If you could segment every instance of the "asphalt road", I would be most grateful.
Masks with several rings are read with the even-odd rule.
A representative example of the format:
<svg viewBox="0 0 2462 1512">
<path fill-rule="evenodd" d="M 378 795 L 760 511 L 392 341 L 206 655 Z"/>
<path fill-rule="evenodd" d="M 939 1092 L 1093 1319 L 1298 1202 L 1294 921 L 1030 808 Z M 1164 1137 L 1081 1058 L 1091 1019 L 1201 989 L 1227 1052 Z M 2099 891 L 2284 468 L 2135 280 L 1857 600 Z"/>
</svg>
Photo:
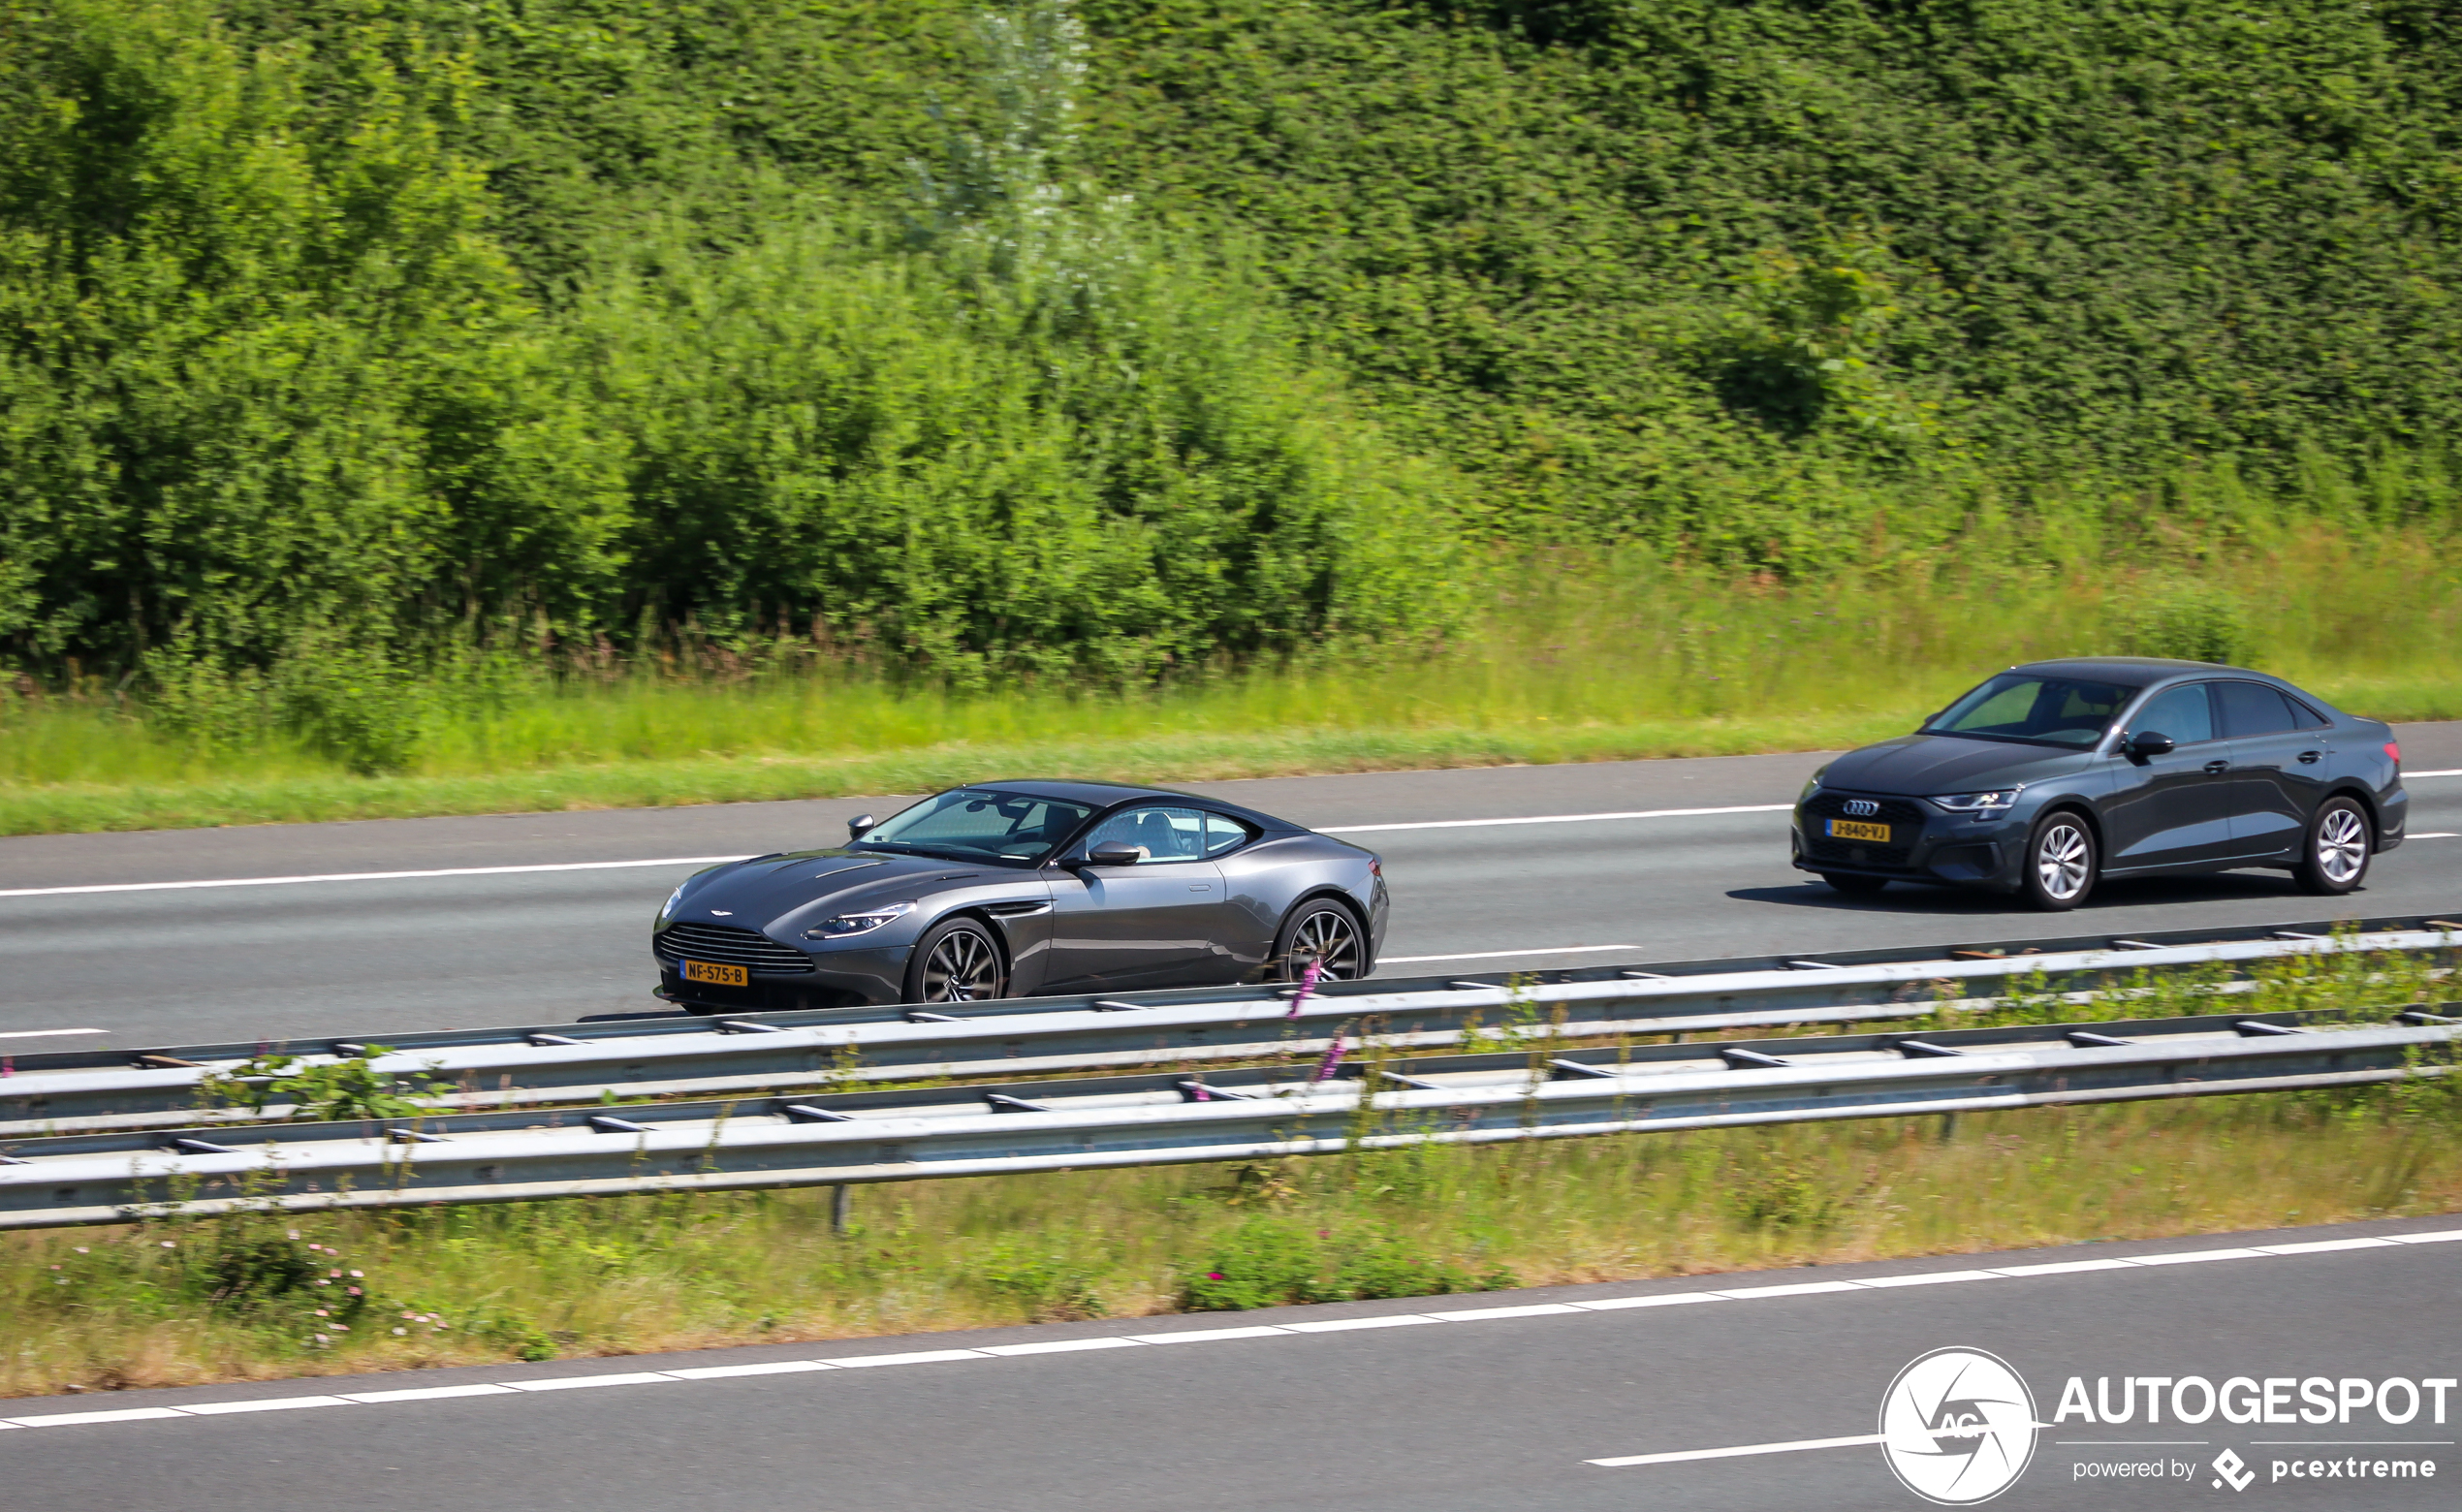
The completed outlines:
<svg viewBox="0 0 2462 1512">
<path fill-rule="evenodd" d="M 895 798 L 0 839 L 0 1051 L 350 1035 L 658 1012 L 646 935 L 657 904 L 691 864 L 65 895 L 5 896 L 15 890 L 454 868 L 532 867 L 737 855 L 836 842 L 853 813 L 895 809 Z M 2339 911 L 2269 872 L 2108 886 L 2075 918 L 2038 914 L 1999 897 L 1899 888 L 1877 898 L 1846 899 L 1787 866 L 1783 810 L 1456 828 L 1362 830 L 1351 836 L 1385 855 L 1396 902 L 1384 975 L 1997 938 L 2317 919 Z M 1265 780 L 1199 786 L 1312 826 L 1327 828 L 1788 804 L 1822 753 Z M 2462 908 L 2462 838 L 2420 838 L 2381 860 L 2352 910 L 2388 915 Z M 2413 787 L 2413 834 L 2462 832 L 2462 777 L 2418 779 Z M 2462 724 L 2403 728 L 2408 770 L 2462 770 Z M 101 1029 L 110 1036 L 47 1036 L 58 1029 Z"/>
<path fill-rule="evenodd" d="M 2462 1334 L 2453 1327 L 2462 1243 L 2415 1243 L 2274 1255 L 2243 1247 L 2454 1230 L 2450 1219 L 1459 1297 L 658 1356 L 10 1402 L 0 1438 L 0 1508 L 117 1512 L 321 1512 L 334 1508 L 497 1509 L 1105 1512 L 1234 1508 L 1247 1512 L 1586 1512 L 1920 1509 L 1872 1437 L 1897 1372 L 1935 1349 L 1987 1350 L 2023 1381 L 2039 1432 L 2001 1432 L 2031 1420 L 2021 1405 L 1996 1411 L 1990 1443 L 2026 1466 L 1994 1506 L 2102 1512 L 2110 1508 L 2449 1509 L 2462 1472 Z M 2124 1377 L 2192 1378 L 2256 1397 L 2280 1380 L 2275 1421 L 2180 1423 L 2207 1402 L 2168 1390 L 2162 1422 L 2151 1425 Z M 2072 1376 L 2084 1401 L 2134 1397 L 2127 1424 L 2081 1419 L 2067 1399 Z M 1592 1462 L 1742 1448 L 1762 1452 L 1618 1466 Z M 2335 1406 L 2331 1421 L 2300 1421 L 2311 1379 Z M 950 1358 L 848 1368 L 919 1351 L 964 1351 Z M 1896 1445 L 1966 1451 L 1959 1440 L 1900 1435 Z M 470 1395 L 356 1400 L 367 1394 L 457 1388 Z M 42 1421 L 87 1412 L 139 1414 L 119 1421 Z M 2192 1263 L 2112 1265 L 2161 1255 L 2206 1257 Z M 1233 1327 L 1247 1337 L 1187 1339 Z"/>
</svg>

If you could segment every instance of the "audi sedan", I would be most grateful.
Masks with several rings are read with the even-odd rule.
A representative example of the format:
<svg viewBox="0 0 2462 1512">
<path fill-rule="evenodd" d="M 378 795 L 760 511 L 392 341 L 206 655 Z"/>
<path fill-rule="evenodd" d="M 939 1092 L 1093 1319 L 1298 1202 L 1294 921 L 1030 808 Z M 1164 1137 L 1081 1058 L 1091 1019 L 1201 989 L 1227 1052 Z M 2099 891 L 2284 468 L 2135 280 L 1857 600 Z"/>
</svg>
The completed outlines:
<svg viewBox="0 0 2462 1512">
<path fill-rule="evenodd" d="M 2021 895 L 2040 909 L 2067 910 L 2084 901 L 2099 878 L 2270 867 L 2288 870 L 2306 892 L 2344 895 L 2360 886 L 2374 854 L 2400 845 L 2408 813 L 2397 744 L 2387 724 L 2342 713 L 2312 694 L 2265 674 L 2213 664 L 2142 658 L 2079 658 L 2012 667 L 1959 698 L 1912 734 L 1847 753 L 1817 772 L 1799 798 L 1792 824 L 1793 865 L 1850 894 L 1877 893 L 1893 881 L 1961 885 Z"/>
<path fill-rule="evenodd" d="M 877 824 L 868 815 L 852 820 L 847 845 L 761 856 L 701 871 L 678 887 L 658 915 L 650 941 L 661 971 L 658 996 L 702 1011 L 826 1008 L 865 1004 L 958 1002 L 1046 993 L 1081 993 L 1293 979 L 1312 963 L 1322 978 L 1354 979 L 1371 973 L 1385 932 L 1390 902 L 1377 855 L 1248 808 L 1195 795 L 1087 781 L 1002 781 L 941 792 Z"/>
</svg>

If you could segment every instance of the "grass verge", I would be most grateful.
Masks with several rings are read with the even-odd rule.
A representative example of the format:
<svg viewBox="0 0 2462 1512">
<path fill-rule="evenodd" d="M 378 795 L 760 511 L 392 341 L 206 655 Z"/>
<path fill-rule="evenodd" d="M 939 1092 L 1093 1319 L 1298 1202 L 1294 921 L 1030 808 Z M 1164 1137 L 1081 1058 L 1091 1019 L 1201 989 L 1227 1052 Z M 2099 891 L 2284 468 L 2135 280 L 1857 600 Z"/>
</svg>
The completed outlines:
<svg viewBox="0 0 2462 1512">
<path fill-rule="evenodd" d="M 94 689 L 76 696 L 0 695 L 0 835 L 710 803 L 922 791 L 999 775 L 1045 772 L 1160 782 L 1342 772 L 1730 754 L 1852 745 L 1907 729 L 1990 670 L 2034 656 L 2131 650 L 2251 663 L 2294 678 L 2352 711 L 2391 719 L 2462 718 L 2462 674 L 2444 650 L 2462 635 L 2462 594 L 2440 537 L 2416 530 L 2350 531 L 2311 524 L 2183 566 L 1911 568 L 1804 586 L 1713 579 L 1645 559 L 1552 553 L 1489 569 L 1477 618 L 1455 644 L 1390 655 L 1356 647 L 1278 669 L 1194 672 L 1138 690 L 1022 687 L 975 697 L 894 682 L 810 646 L 780 643 L 740 653 L 705 646 L 628 664 L 508 664 L 398 690 L 417 717 L 393 772 L 355 775 L 350 753 L 279 721 L 186 723 Z"/>
</svg>

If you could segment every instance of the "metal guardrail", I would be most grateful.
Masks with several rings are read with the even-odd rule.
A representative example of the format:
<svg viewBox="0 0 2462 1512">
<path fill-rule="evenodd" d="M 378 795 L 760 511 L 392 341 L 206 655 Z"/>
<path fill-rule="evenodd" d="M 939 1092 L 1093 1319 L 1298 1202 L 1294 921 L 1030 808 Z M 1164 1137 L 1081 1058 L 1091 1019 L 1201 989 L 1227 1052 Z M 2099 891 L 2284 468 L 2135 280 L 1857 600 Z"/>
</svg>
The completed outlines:
<svg viewBox="0 0 2462 1512">
<path fill-rule="evenodd" d="M 2454 946 L 2462 930 L 2439 918 L 2342 923 L 1860 952 L 1486 976 L 1338 983 L 1294 1005 L 1289 989 L 1222 988 L 1074 998 L 1027 998 L 965 1005 L 963 1017 L 898 1008 L 648 1020 L 368 1037 L 397 1048 L 372 1064 L 390 1074 L 433 1073 L 458 1085 L 442 1104 L 458 1108 L 533 1105 L 585 1098 L 738 1094 L 871 1080 L 990 1077 L 1227 1060 L 1321 1051 L 1334 1037 L 1373 1021 L 1379 1043 L 1404 1049 L 1454 1044 L 1473 1024 L 1509 1033 L 1512 1014 L 1532 1014 L 1562 1038 L 1683 1034 L 1903 1018 L 1949 1002 L 2004 995 L 2013 981 L 2039 975 L 2053 992 L 2102 990 L 2135 975 L 2344 951 L 2427 951 Z M 143 1052 L 69 1051 L 16 1057 L 0 1087 L 0 1138 L 81 1130 L 162 1128 L 213 1120 L 197 1103 L 200 1079 L 275 1046 L 226 1044 Z M 324 1041 L 310 1059 L 357 1055 L 360 1046 Z"/>
<path fill-rule="evenodd" d="M 2462 1020 L 2413 1008 L 2383 1027 L 2308 1027 L 2300 1015 L 2228 1016 L 1885 1034 L 1435 1057 L 1352 1064 L 1327 1080 L 1290 1068 L 867 1092 L 698 1104 L 450 1115 L 402 1123 L 200 1128 L 169 1137 L 125 1132 L 15 1143 L 0 1160 L 0 1228 L 115 1222 L 171 1213 L 497 1202 L 581 1195 L 826 1184 L 1325 1153 L 1432 1142 L 1461 1144 L 2351 1086 L 2445 1073 Z"/>
</svg>

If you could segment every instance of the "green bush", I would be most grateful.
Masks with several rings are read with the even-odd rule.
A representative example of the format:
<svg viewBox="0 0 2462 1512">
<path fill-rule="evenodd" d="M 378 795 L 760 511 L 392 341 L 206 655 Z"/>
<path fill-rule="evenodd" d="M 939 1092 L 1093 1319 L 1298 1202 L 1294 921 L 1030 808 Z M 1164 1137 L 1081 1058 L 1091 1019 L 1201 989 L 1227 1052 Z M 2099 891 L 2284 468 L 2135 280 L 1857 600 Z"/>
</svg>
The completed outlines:
<svg viewBox="0 0 2462 1512">
<path fill-rule="evenodd" d="M 1203 1259 L 1183 1268 L 1180 1304 L 1185 1310 L 1235 1310 L 1298 1304 L 1399 1298 L 1511 1288 L 1519 1283 L 1510 1272 L 1498 1267 L 1484 1274 L 1419 1252 L 1405 1236 L 1385 1225 L 1356 1224 L 1341 1229 L 1311 1229 L 1298 1221 L 1258 1214 L 1245 1220 L 1215 1243 Z"/>
</svg>

